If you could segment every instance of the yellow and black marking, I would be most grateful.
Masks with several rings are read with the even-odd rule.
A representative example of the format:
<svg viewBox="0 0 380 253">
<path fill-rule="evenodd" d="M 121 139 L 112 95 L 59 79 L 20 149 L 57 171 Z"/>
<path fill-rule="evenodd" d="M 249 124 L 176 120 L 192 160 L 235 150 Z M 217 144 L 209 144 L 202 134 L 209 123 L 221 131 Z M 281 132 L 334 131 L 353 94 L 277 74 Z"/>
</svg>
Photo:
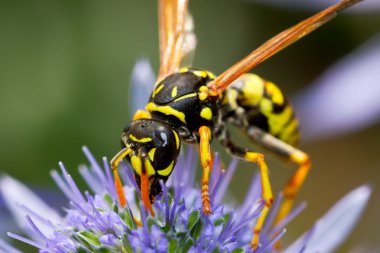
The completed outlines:
<svg viewBox="0 0 380 253">
<path fill-rule="evenodd" d="M 153 98 L 156 94 L 157 94 L 163 89 L 165 85 L 162 83 L 158 85 L 157 88 L 156 87 L 152 93 Z"/>
<path fill-rule="evenodd" d="M 229 113 L 234 114 L 239 107 L 245 112 L 244 115 L 239 115 L 237 118 L 244 116 L 244 120 L 251 126 L 256 126 L 279 139 L 284 141 L 289 144 L 294 145 L 298 143 L 299 137 L 298 122 L 294 114 L 294 110 L 280 89 L 273 83 L 265 80 L 254 74 L 245 74 L 234 82 L 225 92 L 222 106 L 228 107 Z M 225 117 L 231 117 L 231 115 L 225 115 Z M 232 115 L 233 117 L 237 115 Z"/>
<path fill-rule="evenodd" d="M 213 128 L 216 122 L 218 113 L 217 105 L 209 99 L 208 92 L 207 83 L 211 81 L 214 76 L 211 72 L 203 70 L 188 68 L 182 68 L 179 72 L 165 78 L 157 84 L 157 88 L 153 91 L 149 101 L 145 109 L 155 118 L 160 119 L 176 126 L 186 127 L 191 132 L 198 132 L 199 127 L 204 125 Z"/>
<path fill-rule="evenodd" d="M 249 162 L 257 164 L 260 170 L 262 186 L 262 195 L 265 202 L 265 206 L 257 222 L 253 232 L 252 244 L 254 248 L 258 245 L 260 232 L 273 200 L 272 192 L 267 165 L 262 154 L 237 146 L 231 139 L 225 122 L 230 122 L 247 133 L 251 140 L 265 147 L 269 150 L 298 164 L 299 168 L 287 184 L 283 191 L 285 200 L 280 209 L 277 222 L 284 218 L 288 213 L 294 201 L 294 198 L 307 175 L 310 168 L 310 160 L 306 154 L 292 146 L 296 144 L 299 138 L 298 123 L 293 110 L 287 99 L 276 85 L 253 74 L 245 74 L 238 79 L 219 96 L 212 95 L 207 85 L 214 77 L 209 71 L 184 68 L 178 72 L 166 77 L 157 84 L 146 107 L 147 112 L 141 111 L 137 112 L 132 123 L 123 131 L 122 140 L 124 146 L 134 152 L 128 152 L 127 158 L 131 163 L 135 173 L 136 180 L 142 192 L 143 200 L 150 212 L 154 213 L 151 203 L 156 195 L 161 192 L 160 180 L 166 181 L 173 170 L 180 150 L 181 140 L 190 143 L 199 143 L 202 172 L 201 194 L 202 198 L 203 212 L 207 214 L 212 213 L 209 191 L 209 180 L 212 160 L 210 146 L 211 139 L 215 136 L 220 142 L 232 155 Z M 126 153 L 124 152 L 115 160 L 119 161 Z"/>
<path fill-rule="evenodd" d="M 154 103 L 151 102 L 147 104 L 146 109 L 151 113 L 159 113 L 164 114 L 168 116 L 173 116 L 182 122 L 186 124 L 186 115 L 182 112 L 175 109 L 169 106 L 163 106 L 157 105 Z"/>
<path fill-rule="evenodd" d="M 172 97 L 176 97 L 177 95 L 177 88 L 179 87 L 173 87 L 171 95 Z"/>
</svg>

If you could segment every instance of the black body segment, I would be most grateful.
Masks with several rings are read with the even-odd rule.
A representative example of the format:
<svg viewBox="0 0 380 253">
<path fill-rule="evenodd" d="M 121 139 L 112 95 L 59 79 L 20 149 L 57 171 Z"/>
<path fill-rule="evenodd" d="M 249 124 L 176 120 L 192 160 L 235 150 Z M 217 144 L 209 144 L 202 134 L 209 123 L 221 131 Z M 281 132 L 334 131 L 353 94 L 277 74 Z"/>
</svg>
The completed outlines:
<svg viewBox="0 0 380 253">
<path fill-rule="evenodd" d="M 146 107 L 153 118 L 164 121 L 171 125 L 179 131 L 183 140 L 189 142 L 195 142 L 199 141 L 198 129 L 202 126 L 207 126 L 213 129 L 218 122 L 219 118 L 219 113 L 216 101 L 205 95 L 206 84 L 212 80 L 212 74 L 207 71 L 192 69 L 182 69 L 180 73 L 175 73 L 167 77 L 158 83 L 155 88 Z"/>
</svg>

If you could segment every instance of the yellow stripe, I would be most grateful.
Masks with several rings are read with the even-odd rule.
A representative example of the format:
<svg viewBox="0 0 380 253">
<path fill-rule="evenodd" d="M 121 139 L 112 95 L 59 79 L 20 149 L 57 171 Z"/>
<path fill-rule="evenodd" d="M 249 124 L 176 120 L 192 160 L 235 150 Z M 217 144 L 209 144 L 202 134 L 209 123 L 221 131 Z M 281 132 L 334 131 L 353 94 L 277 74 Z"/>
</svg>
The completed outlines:
<svg viewBox="0 0 380 253">
<path fill-rule="evenodd" d="M 129 136 L 133 141 L 137 142 L 144 143 L 152 141 L 152 139 L 148 137 L 147 138 L 143 138 L 139 139 L 134 136 L 131 134 Z"/>
<path fill-rule="evenodd" d="M 181 69 L 180 67 L 179 73 L 182 73 L 190 71 L 189 70 L 189 68 L 187 67 L 182 67 Z"/>
<path fill-rule="evenodd" d="M 254 74 L 250 73 L 248 73 L 239 78 L 239 80 L 242 80 L 244 84 L 242 88 L 243 95 L 241 104 L 245 106 L 256 106 L 259 104 L 263 97 L 264 91 L 264 80 L 258 76 Z"/>
<path fill-rule="evenodd" d="M 152 148 L 148 153 L 148 155 L 151 161 L 154 161 L 154 156 L 156 149 L 157 148 Z"/>
<path fill-rule="evenodd" d="M 279 114 L 267 113 L 269 114 L 267 114 L 263 112 L 268 118 L 268 122 L 271 129 L 270 133 L 274 135 L 278 134 L 283 128 L 285 123 L 286 123 L 293 114 L 293 110 L 292 110 L 291 106 L 286 106 L 283 112 Z"/>
<path fill-rule="evenodd" d="M 174 164 L 174 161 L 172 161 L 172 163 L 166 168 L 162 170 L 157 170 L 157 172 L 159 175 L 166 176 L 170 175 L 171 171 L 172 172 Z"/>
<path fill-rule="evenodd" d="M 160 112 L 167 115 L 171 115 L 174 116 L 184 123 L 186 124 L 185 118 L 185 114 L 172 108 L 169 106 L 158 106 L 152 102 L 149 102 L 146 107 L 146 111 L 147 110 L 150 112 L 155 111 Z"/>
<path fill-rule="evenodd" d="M 266 82 L 265 86 L 268 92 L 272 95 L 271 98 L 274 103 L 281 105 L 284 103 L 284 98 L 281 91 L 280 90 L 274 83 L 270 82 Z"/>
<path fill-rule="evenodd" d="M 185 95 L 178 98 L 173 101 L 176 102 L 177 102 L 184 99 L 196 96 L 196 93 L 191 93 L 186 95 Z"/>
<path fill-rule="evenodd" d="M 273 104 L 271 100 L 267 98 L 262 98 L 260 102 L 260 111 L 269 118 L 269 117 L 273 115 L 272 111 L 273 109 Z"/>
<path fill-rule="evenodd" d="M 155 97 L 155 95 L 161 91 L 163 89 L 164 85 L 165 84 L 161 84 L 161 85 L 157 87 L 154 91 L 152 96 Z"/>
<path fill-rule="evenodd" d="M 178 132 L 176 132 L 173 130 L 172 130 L 174 134 L 176 141 L 176 148 L 179 149 L 180 143 L 179 137 L 177 133 Z"/>
<path fill-rule="evenodd" d="M 171 97 L 174 97 L 172 98 L 176 97 L 177 93 L 177 87 L 174 87 L 172 90 Z"/>
<path fill-rule="evenodd" d="M 280 139 L 285 140 L 289 139 L 296 129 L 297 129 L 298 125 L 298 121 L 294 118 L 294 120 L 293 118 L 291 123 L 290 121 L 290 124 L 284 129 L 280 135 Z"/>
<path fill-rule="evenodd" d="M 133 117 L 133 120 L 144 119 L 146 119 L 150 118 L 150 114 L 147 112 L 143 110 L 137 110 Z"/>
<path fill-rule="evenodd" d="M 192 71 L 193 74 L 199 77 L 206 78 L 208 76 L 207 72 L 199 70 L 196 70 Z"/>
<path fill-rule="evenodd" d="M 144 162 L 146 170 L 147 170 L 148 176 L 156 175 L 155 174 L 155 170 L 152 165 L 148 159 L 145 159 L 145 162 Z"/>
<path fill-rule="evenodd" d="M 211 79 L 215 79 L 216 77 L 212 72 L 208 71 L 206 71 L 208 75 Z"/>
<path fill-rule="evenodd" d="M 138 175 L 141 175 L 142 171 L 141 160 L 140 158 L 136 156 L 132 156 L 131 159 L 132 166 L 135 171 Z"/>
</svg>

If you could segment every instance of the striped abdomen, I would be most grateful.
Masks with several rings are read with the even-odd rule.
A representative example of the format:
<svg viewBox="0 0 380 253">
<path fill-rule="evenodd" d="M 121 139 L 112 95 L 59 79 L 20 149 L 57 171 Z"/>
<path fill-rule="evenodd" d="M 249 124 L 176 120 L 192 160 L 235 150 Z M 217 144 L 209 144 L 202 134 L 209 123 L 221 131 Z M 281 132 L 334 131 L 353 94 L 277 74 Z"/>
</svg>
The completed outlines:
<svg viewBox="0 0 380 253">
<path fill-rule="evenodd" d="M 243 125 L 247 131 L 250 126 L 255 126 L 282 140 L 291 145 L 297 145 L 299 138 L 298 122 L 295 117 L 293 109 L 286 98 L 278 87 L 271 82 L 265 80 L 254 74 L 249 73 L 243 75 L 232 84 L 225 92 L 222 104 L 223 119 L 234 123 L 239 126 Z"/>
</svg>

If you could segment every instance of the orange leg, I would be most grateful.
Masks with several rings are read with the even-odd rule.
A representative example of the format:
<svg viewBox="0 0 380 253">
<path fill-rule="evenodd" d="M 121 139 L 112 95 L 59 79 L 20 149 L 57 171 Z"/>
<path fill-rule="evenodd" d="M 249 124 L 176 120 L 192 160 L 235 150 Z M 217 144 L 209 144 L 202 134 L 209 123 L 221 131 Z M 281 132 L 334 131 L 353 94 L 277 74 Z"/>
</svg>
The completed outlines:
<svg viewBox="0 0 380 253">
<path fill-rule="evenodd" d="M 269 134 L 255 127 L 250 127 L 248 133 L 252 140 L 258 143 L 269 150 L 299 165 L 299 167 L 290 179 L 284 188 L 282 192 L 284 196 L 284 200 L 281 204 L 279 211 L 275 220 L 275 224 L 277 224 L 283 220 L 289 213 L 294 203 L 295 198 L 300 189 L 303 184 L 310 169 L 311 163 L 308 155 L 302 151 Z M 279 241 L 276 245 L 277 249 L 281 246 Z"/>
<path fill-rule="evenodd" d="M 128 148 L 124 148 L 116 154 L 114 158 L 111 161 L 111 167 L 113 171 L 114 175 L 115 182 L 115 186 L 119 201 L 121 207 L 124 207 L 127 203 L 124 192 L 122 184 L 117 170 L 118 166 L 118 165 L 123 158 L 129 154 L 132 150 Z"/>
<path fill-rule="evenodd" d="M 150 212 L 153 217 L 155 216 L 155 214 L 153 210 L 152 205 L 150 201 L 149 194 L 149 177 L 146 171 L 142 173 L 140 178 L 141 180 L 141 192 L 142 198 L 144 205 L 149 212 Z"/>
<path fill-rule="evenodd" d="M 208 127 L 204 126 L 203 126 L 199 128 L 200 140 L 200 155 L 202 170 L 201 194 L 202 199 L 203 211 L 206 214 L 211 214 L 212 212 L 210 203 L 209 186 L 209 182 L 210 174 L 212 163 L 212 159 L 210 146 L 211 136 L 211 131 Z"/>
<path fill-rule="evenodd" d="M 260 171 L 262 188 L 262 197 L 266 205 L 264 206 L 260 216 L 257 221 L 253 231 L 253 236 L 251 241 L 251 245 L 253 249 L 257 248 L 259 244 L 259 236 L 265 220 L 268 214 L 270 208 L 273 202 L 273 198 L 272 189 L 269 178 L 267 165 L 264 158 L 263 154 L 252 152 L 247 149 L 242 148 L 235 145 L 230 138 L 229 134 L 225 129 L 224 137 L 220 139 L 221 144 L 226 147 L 229 152 L 236 157 L 252 163 L 256 163 L 258 166 Z"/>
<path fill-rule="evenodd" d="M 273 199 L 272 188 L 270 182 L 268 173 L 268 169 L 263 155 L 259 153 L 250 152 L 246 152 L 244 159 L 247 161 L 255 163 L 259 166 L 261 176 L 262 190 L 262 196 L 265 202 L 265 206 L 264 206 L 260 216 L 257 221 L 253 231 L 253 237 L 251 241 L 251 245 L 253 249 L 257 248 L 259 244 L 259 236 L 265 220 L 268 214 L 269 210 L 273 203 Z"/>
<path fill-rule="evenodd" d="M 299 168 L 297 170 L 290 179 L 282 191 L 284 196 L 284 200 L 280 207 L 278 215 L 276 219 L 275 224 L 279 223 L 282 219 L 286 217 L 291 210 L 294 203 L 294 200 L 300 188 L 303 184 L 308 173 L 311 167 L 311 162 L 307 154 L 299 150 L 295 150 L 290 156 L 291 161 L 295 162 L 295 163 L 299 164 Z"/>
<path fill-rule="evenodd" d="M 284 197 L 284 199 L 280 206 L 279 211 L 275 220 L 275 224 L 279 223 L 288 215 L 292 208 L 297 194 L 300 188 L 303 184 L 308 173 L 311 167 L 311 162 L 307 154 L 301 151 L 297 150 L 290 156 L 291 161 L 295 162 L 295 163 L 299 164 L 299 168 L 297 170 L 290 179 L 285 186 L 282 192 Z M 275 247 L 277 250 L 281 250 L 281 242 L 280 240 L 276 242 Z"/>
</svg>

